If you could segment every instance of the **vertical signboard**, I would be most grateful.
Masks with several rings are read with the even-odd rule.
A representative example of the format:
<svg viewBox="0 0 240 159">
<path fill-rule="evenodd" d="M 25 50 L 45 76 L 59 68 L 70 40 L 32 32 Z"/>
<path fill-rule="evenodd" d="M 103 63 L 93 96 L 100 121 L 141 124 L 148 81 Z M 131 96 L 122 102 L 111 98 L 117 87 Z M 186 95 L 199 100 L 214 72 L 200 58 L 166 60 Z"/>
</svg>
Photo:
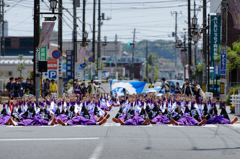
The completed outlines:
<svg viewBox="0 0 240 159">
<path fill-rule="evenodd" d="M 226 75 L 226 60 L 227 50 L 226 46 L 222 46 L 221 49 L 221 75 Z"/>
<path fill-rule="evenodd" d="M 219 48 L 221 44 L 221 15 L 211 15 L 210 21 L 211 21 L 210 38 L 210 51 L 211 61 L 214 62 L 214 61 L 217 57 L 217 55 Z"/>
<path fill-rule="evenodd" d="M 66 63 L 66 75 L 68 79 L 68 80 L 73 79 L 73 50 L 67 50 L 66 52 L 67 56 Z"/>
<path fill-rule="evenodd" d="M 40 52 L 39 57 L 40 55 L 40 61 L 47 61 L 47 46 L 43 46 L 45 47 L 40 48 Z"/>
<path fill-rule="evenodd" d="M 218 65 L 214 62 L 214 75 L 216 76 L 220 76 L 220 69 Z"/>
</svg>

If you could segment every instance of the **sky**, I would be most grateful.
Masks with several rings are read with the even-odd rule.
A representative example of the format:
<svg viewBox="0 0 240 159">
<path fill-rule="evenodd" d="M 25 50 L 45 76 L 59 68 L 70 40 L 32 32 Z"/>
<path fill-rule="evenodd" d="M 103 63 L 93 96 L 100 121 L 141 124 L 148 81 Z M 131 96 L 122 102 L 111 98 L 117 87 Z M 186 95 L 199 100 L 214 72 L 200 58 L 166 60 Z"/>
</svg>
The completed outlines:
<svg viewBox="0 0 240 159">
<path fill-rule="evenodd" d="M 109 17 L 112 19 L 103 21 L 101 37 L 107 36 L 108 41 L 114 41 L 116 33 L 118 36 L 118 40 L 125 43 L 133 41 L 133 31 L 136 27 L 136 41 L 145 40 L 143 39 L 152 41 L 161 39 L 166 40 L 174 40 L 174 37 L 170 37 L 175 30 L 175 17 L 170 13 L 176 11 L 178 14 L 177 22 L 178 28 L 178 36 L 181 37 L 184 33 L 183 28 L 187 28 L 187 0 L 101 0 L 101 13 L 105 13 L 105 17 Z M 5 7 L 5 20 L 7 20 L 9 24 L 9 36 L 33 36 L 33 0 L 8 0 L 4 2 L 10 7 Z M 63 12 L 63 41 L 71 41 L 72 39 L 73 18 L 65 9 Z M 93 0 L 86 0 L 86 30 L 89 34 L 87 39 L 92 39 L 92 30 L 93 24 L 92 20 L 93 12 Z M 77 28 L 78 34 L 78 40 L 81 40 L 82 28 L 82 3 L 79 9 L 77 7 L 77 23 L 79 27 Z M 62 6 L 68 10 L 72 15 L 73 9 L 72 0 L 63 0 Z M 41 0 L 40 5 L 41 12 L 49 12 L 49 4 L 48 0 Z M 202 9 L 196 12 L 199 25 L 202 26 Z M 202 0 L 196 0 L 196 9 L 202 6 Z M 41 15 L 41 23 L 44 22 L 44 17 L 49 17 L 53 15 Z M 210 2 L 208 1 L 207 13 L 209 13 Z M 53 31 L 57 31 L 57 20 Z M 191 0 L 191 8 L 193 9 L 194 0 Z M 98 9 L 95 13 L 97 18 Z M 191 12 L 191 16 L 193 17 L 193 12 Z M 95 8 L 99 8 L 97 4 Z"/>
</svg>

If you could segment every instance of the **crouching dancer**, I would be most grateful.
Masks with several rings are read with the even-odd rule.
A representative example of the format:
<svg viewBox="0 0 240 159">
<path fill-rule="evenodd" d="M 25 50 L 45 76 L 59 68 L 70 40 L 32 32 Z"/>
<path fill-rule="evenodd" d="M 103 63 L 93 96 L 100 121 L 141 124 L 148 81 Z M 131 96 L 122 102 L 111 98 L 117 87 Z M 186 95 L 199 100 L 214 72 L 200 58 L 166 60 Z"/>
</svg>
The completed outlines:
<svg viewBox="0 0 240 159">
<path fill-rule="evenodd" d="M 7 125 L 10 123 L 8 121 L 11 116 L 11 114 L 10 109 L 5 108 L 8 107 L 6 105 L 8 104 L 5 104 L 9 102 L 7 100 L 3 100 L 5 101 L 2 101 L 3 106 L 3 110 L 1 111 L 0 118 L 0 125 Z"/>
<path fill-rule="evenodd" d="M 77 115 L 66 122 L 61 121 L 61 119 L 58 119 L 58 123 L 64 126 L 69 125 L 71 126 L 76 125 L 100 125 L 104 124 L 107 120 L 108 119 L 104 118 L 99 122 L 98 123 L 99 119 L 97 122 L 92 119 L 91 116 L 88 111 L 88 106 L 85 106 L 85 102 L 83 102 L 82 108 L 80 112 L 80 114 L 78 111 Z M 70 109 L 70 112 L 75 110 Z"/>
<path fill-rule="evenodd" d="M 36 113 L 34 107 L 34 101 L 31 101 L 31 103 L 28 103 L 28 107 L 26 111 L 22 114 L 18 117 L 20 117 L 20 121 L 18 122 L 15 121 L 19 120 L 15 117 L 11 117 L 8 122 L 12 125 L 15 126 L 36 126 L 49 125 L 53 126 L 57 118 L 50 119 L 49 115 L 47 111 L 47 105 L 46 105 L 45 109 L 43 104 L 40 104 L 40 109 L 39 114 L 36 115 Z"/>
</svg>

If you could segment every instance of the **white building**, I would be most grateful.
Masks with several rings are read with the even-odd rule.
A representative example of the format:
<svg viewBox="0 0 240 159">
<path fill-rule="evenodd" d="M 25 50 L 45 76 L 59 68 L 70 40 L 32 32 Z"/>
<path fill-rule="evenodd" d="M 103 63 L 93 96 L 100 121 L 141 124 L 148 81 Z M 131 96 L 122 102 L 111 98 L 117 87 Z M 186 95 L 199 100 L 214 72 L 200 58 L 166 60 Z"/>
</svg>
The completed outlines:
<svg viewBox="0 0 240 159">
<path fill-rule="evenodd" d="M 0 79 L 4 79 L 4 77 L 7 81 L 10 77 L 18 77 L 20 76 L 20 72 L 17 71 L 17 64 L 20 64 L 21 62 L 18 58 L 18 56 L 0 56 Z M 25 69 L 23 69 L 22 74 L 23 78 L 25 79 L 30 77 L 30 72 L 33 68 L 33 63 L 32 61 L 33 57 L 31 56 L 25 56 L 24 55 L 23 60 L 25 63 Z"/>
</svg>

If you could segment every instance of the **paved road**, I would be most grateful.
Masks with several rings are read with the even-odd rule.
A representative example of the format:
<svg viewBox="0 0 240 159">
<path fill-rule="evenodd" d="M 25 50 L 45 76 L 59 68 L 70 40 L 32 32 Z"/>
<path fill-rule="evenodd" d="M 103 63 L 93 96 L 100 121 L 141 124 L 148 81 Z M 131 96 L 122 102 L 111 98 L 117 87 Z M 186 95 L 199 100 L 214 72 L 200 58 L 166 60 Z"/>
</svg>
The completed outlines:
<svg viewBox="0 0 240 159">
<path fill-rule="evenodd" d="M 61 158 L 102 159 L 124 159 L 147 158 L 152 159 L 163 158 L 167 158 L 171 159 L 176 158 L 180 159 L 193 158 L 239 158 L 240 152 L 240 142 L 239 138 L 240 134 L 240 124 L 228 125 L 212 125 L 199 127 L 195 126 L 187 127 L 167 125 L 132 126 L 121 126 L 109 120 L 107 123 L 101 126 L 63 126 L 59 125 L 52 127 L 48 126 L 44 127 L 22 127 L 0 126 L 0 140 L 1 158 L 19 158 L 17 159 L 36 158 L 54 158 L 58 159 Z M 119 108 L 115 108 L 110 113 L 112 118 L 116 113 Z"/>
</svg>

